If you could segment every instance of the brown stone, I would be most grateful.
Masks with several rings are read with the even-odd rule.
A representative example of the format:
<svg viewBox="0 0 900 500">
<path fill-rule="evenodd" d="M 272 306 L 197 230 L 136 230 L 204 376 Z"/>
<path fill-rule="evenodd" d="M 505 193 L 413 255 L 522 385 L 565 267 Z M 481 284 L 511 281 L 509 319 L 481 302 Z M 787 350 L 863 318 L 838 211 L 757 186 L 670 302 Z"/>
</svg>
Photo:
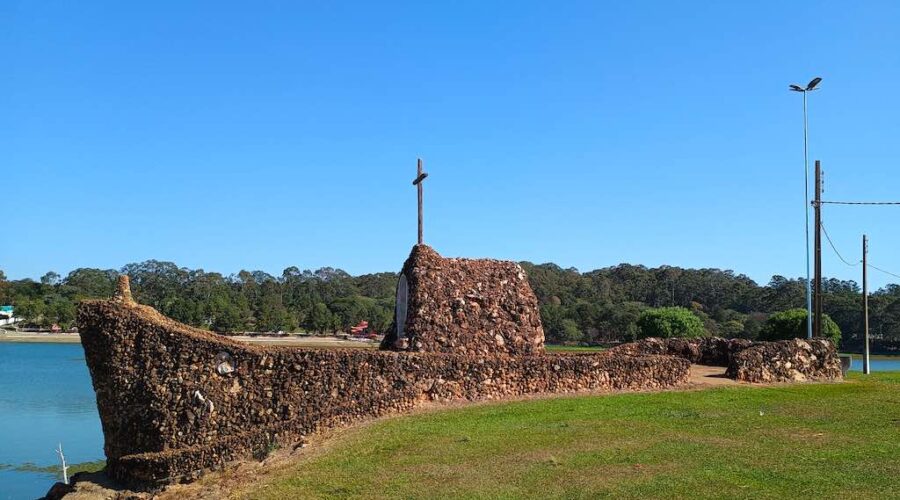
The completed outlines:
<svg viewBox="0 0 900 500">
<path fill-rule="evenodd" d="M 482 355 L 510 354 L 510 355 L 543 353 L 544 332 L 541 323 L 538 302 L 529 284 L 524 270 L 515 262 L 485 259 L 444 258 L 427 245 L 415 245 L 401 270 L 408 287 L 408 304 L 404 327 L 405 337 L 398 339 L 396 310 L 393 323 L 382 343 L 382 349 L 453 353 L 468 353 Z"/>
<path fill-rule="evenodd" d="M 426 400 L 479 400 L 539 393 L 563 393 L 587 390 L 628 390 L 675 387 L 688 381 L 689 361 L 669 356 L 638 356 L 547 354 L 518 355 L 446 352 L 413 353 L 351 349 L 322 350 L 244 344 L 175 322 L 148 307 L 112 301 L 83 301 L 78 312 L 78 322 L 103 426 L 108 475 L 125 483 L 152 484 L 194 480 L 204 469 L 219 468 L 236 459 L 256 456 L 276 444 L 287 446 L 318 430 L 388 413 L 406 411 Z M 217 371 L 225 352 L 234 369 L 223 376 Z M 515 337 L 503 335 L 509 345 Z M 499 350 L 492 335 L 490 345 Z"/>
</svg>

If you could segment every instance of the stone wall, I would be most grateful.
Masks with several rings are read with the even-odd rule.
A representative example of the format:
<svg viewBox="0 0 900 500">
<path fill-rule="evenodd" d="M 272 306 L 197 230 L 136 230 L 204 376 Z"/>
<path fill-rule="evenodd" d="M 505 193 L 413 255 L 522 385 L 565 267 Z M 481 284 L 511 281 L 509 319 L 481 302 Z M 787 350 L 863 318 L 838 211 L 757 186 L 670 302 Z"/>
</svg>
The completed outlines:
<svg viewBox="0 0 900 500">
<path fill-rule="evenodd" d="M 425 401 L 494 399 L 509 396 L 594 390 L 638 390 L 674 387 L 687 382 L 690 364 L 684 359 L 667 356 L 564 355 L 476 356 L 461 354 L 392 352 L 355 349 L 321 350 L 244 344 L 174 322 L 148 307 L 136 305 L 122 292 L 116 300 L 83 302 L 78 311 L 78 322 L 95 392 L 104 433 L 108 475 L 127 483 L 144 484 L 191 480 L 207 469 L 223 467 L 232 460 L 263 454 L 274 446 L 287 446 L 320 429 L 393 412 L 405 411 Z"/>
<path fill-rule="evenodd" d="M 646 355 L 651 354 L 677 356 L 688 360 L 692 363 L 713 366 L 728 366 L 733 356 L 753 344 L 751 341 L 742 339 L 727 339 L 716 337 L 701 337 L 697 338 L 648 338 L 615 347 L 610 352 L 622 355 Z"/>
<path fill-rule="evenodd" d="M 841 365 L 837 350 L 831 340 L 821 339 L 796 339 L 773 342 L 763 342 L 757 343 L 736 354 L 729 365 L 726 375 L 741 381 L 760 383 L 777 382 L 795 382 L 842 379 Z"/>
<path fill-rule="evenodd" d="M 715 337 L 703 337 L 688 339 L 674 338 L 670 339 L 650 338 L 612 348 L 609 353 L 621 355 L 663 355 L 676 356 L 697 364 L 728 367 L 725 375 L 739 381 L 757 383 L 842 380 L 842 375 L 838 353 L 832 341 L 824 339 L 799 339 L 770 342 L 754 342 L 743 339 L 726 339 Z"/>
<path fill-rule="evenodd" d="M 544 334 L 537 300 L 529 284 L 524 269 L 515 262 L 486 259 L 444 258 L 427 245 L 416 245 L 400 271 L 408 286 L 408 304 L 406 318 L 398 318 L 395 310 L 394 322 L 382 344 L 382 349 L 468 354 L 472 355 L 519 354 L 534 354 L 543 352 Z M 403 336 L 397 337 L 397 322 L 404 322 Z"/>
</svg>

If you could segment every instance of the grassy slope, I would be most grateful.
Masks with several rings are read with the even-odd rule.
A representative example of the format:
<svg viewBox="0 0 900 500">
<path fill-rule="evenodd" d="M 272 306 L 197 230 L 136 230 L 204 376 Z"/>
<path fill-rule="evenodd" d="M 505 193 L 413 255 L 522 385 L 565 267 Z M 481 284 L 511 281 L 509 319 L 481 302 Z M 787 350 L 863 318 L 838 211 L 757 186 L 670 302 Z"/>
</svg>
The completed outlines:
<svg viewBox="0 0 900 500">
<path fill-rule="evenodd" d="M 827 498 L 883 498 L 900 496 L 900 373 L 882 373 L 864 379 L 857 374 L 843 384 L 817 384 L 770 387 L 732 387 L 701 391 L 562 398 L 476 406 L 386 420 L 339 435 L 328 450 L 274 474 L 250 491 L 234 493 L 241 498 L 446 497 L 489 498 L 603 497 L 628 498 L 666 497 Z"/>
</svg>

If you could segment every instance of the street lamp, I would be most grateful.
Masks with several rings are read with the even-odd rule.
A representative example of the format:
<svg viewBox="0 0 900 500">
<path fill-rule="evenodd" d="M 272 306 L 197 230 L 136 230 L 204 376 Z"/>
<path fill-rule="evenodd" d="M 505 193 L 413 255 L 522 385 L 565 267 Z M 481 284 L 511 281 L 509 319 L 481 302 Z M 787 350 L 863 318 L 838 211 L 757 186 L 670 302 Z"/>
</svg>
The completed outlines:
<svg viewBox="0 0 900 500">
<path fill-rule="evenodd" d="M 807 337 L 811 339 L 813 330 L 812 319 L 812 304 L 810 274 L 810 268 L 809 227 L 809 173 L 808 150 L 808 131 L 807 108 L 807 94 L 812 91 L 816 90 L 816 86 L 821 82 L 822 78 L 818 77 L 812 79 L 805 88 L 795 84 L 788 86 L 791 91 L 803 93 L 804 140 L 805 185 L 805 210 L 806 232 L 806 291 L 807 313 Z"/>
</svg>

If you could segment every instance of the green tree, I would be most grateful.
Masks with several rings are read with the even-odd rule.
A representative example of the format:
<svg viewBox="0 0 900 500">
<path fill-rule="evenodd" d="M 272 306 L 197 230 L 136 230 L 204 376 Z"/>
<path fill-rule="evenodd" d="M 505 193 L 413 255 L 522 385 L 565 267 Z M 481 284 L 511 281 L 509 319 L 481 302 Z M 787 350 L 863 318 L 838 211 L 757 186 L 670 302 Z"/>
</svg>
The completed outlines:
<svg viewBox="0 0 900 500">
<path fill-rule="evenodd" d="M 641 338 L 653 337 L 670 338 L 690 338 L 704 336 L 706 332 L 702 320 L 687 309 L 682 307 L 663 307 L 665 308 L 648 309 L 641 313 L 638 323 Z"/>
<path fill-rule="evenodd" d="M 807 337 L 807 309 L 795 308 L 773 314 L 765 323 L 759 334 L 759 340 L 767 341 L 784 340 Z M 823 314 L 822 332 L 824 337 L 832 341 L 838 348 L 841 338 L 841 331 L 837 324 L 827 315 Z"/>
<path fill-rule="evenodd" d="M 105 270 L 86 268 L 79 268 L 69 273 L 64 281 L 65 292 L 81 298 L 107 298 L 112 296 L 115 291 L 118 273 L 114 270 Z"/>
<path fill-rule="evenodd" d="M 40 278 L 40 282 L 45 285 L 55 286 L 60 283 L 61 278 L 59 274 L 53 271 L 49 271 Z"/>
<path fill-rule="evenodd" d="M 568 341 L 576 342 L 582 340 L 584 336 L 583 332 L 579 327 L 577 322 L 571 319 L 566 318 L 562 322 L 563 338 Z"/>
<path fill-rule="evenodd" d="M 64 297 L 58 296 L 54 296 L 46 306 L 42 325 L 48 327 L 56 324 L 65 329 L 71 328 L 74 324 L 76 313 L 75 304 L 70 300 Z"/>
<path fill-rule="evenodd" d="M 561 342 L 566 340 L 565 327 L 564 321 L 566 318 L 566 312 L 564 307 L 551 301 L 551 302 L 543 305 L 540 309 L 540 313 L 546 339 L 551 342 Z"/>
<path fill-rule="evenodd" d="M 725 338 L 745 338 L 744 324 L 737 320 L 732 319 L 720 324 L 719 327 L 719 335 Z"/>
<path fill-rule="evenodd" d="M 10 285 L 7 280 L 5 273 L 0 269 L 0 305 L 8 305 L 10 301 L 9 292 Z"/>
<path fill-rule="evenodd" d="M 335 319 L 333 315 L 326 304 L 322 302 L 317 302 L 313 308 L 310 317 L 309 327 L 317 334 L 323 334 L 331 330 L 334 326 Z"/>
<path fill-rule="evenodd" d="M 38 324 L 42 320 L 46 310 L 46 306 L 43 300 L 39 298 L 37 299 L 25 299 L 15 302 L 15 315 L 23 320 L 27 324 Z"/>
</svg>

